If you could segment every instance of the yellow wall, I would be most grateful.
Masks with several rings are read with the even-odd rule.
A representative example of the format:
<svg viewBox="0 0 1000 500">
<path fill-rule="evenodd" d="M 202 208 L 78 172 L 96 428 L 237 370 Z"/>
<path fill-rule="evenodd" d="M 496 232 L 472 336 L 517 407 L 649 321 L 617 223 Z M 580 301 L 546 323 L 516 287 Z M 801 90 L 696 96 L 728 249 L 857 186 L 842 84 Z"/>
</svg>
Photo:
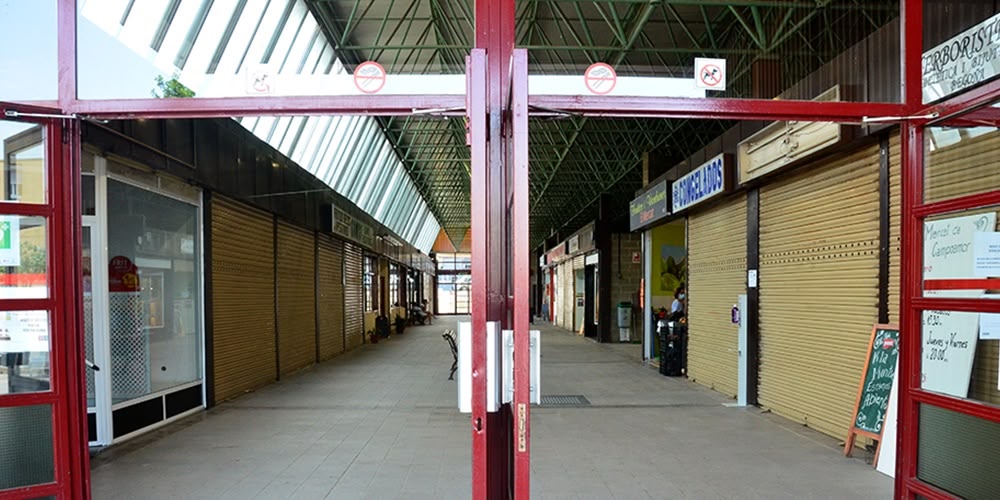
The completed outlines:
<svg viewBox="0 0 1000 500">
<path fill-rule="evenodd" d="M 651 294 L 650 303 L 653 308 L 670 308 L 676 287 L 686 279 L 687 257 L 686 259 L 685 222 L 683 219 L 652 228 L 652 247 L 649 254 L 646 258 L 651 259 L 651 275 L 650 282 Z"/>
</svg>

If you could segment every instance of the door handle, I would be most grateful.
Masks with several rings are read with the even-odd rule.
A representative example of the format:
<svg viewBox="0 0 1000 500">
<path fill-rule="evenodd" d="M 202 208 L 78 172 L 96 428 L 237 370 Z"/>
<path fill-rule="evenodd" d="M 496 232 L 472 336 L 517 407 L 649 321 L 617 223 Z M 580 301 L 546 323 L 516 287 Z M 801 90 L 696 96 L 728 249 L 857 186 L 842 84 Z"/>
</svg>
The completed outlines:
<svg viewBox="0 0 1000 500">
<path fill-rule="evenodd" d="M 98 366 L 94 363 L 89 360 L 85 359 L 86 366 L 94 371 L 100 371 L 100 367 Z"/>
</svg>

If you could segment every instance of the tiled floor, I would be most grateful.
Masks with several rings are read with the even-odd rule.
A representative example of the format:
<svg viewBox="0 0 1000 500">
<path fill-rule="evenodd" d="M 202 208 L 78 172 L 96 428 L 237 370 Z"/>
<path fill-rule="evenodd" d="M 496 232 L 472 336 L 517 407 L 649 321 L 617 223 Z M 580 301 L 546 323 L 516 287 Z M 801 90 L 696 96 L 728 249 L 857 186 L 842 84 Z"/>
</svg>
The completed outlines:
<svg viewBox="0 0 1000 500">
<path fill-rule="evenodd" d="M 452 358 L 439 334 L 456 320 L 440 317 L 433 326 L 412 328 L 404 335 L 360 349 L 96 457 L 91 471 L 95 499 L 214 498 L 250 499 L 319 498 L 470 498 L 471 441 L 468 417 L 457 412 L 455 383 L 446 379 Z M 572 408 L 532 408 L 532 490 L 534 498 L 710 499 L 779 498 L 891 498 L 892 481 L 858 459 L 842 458 L 836 441 L 756 409 L 726 408 L 724 396 L 680 379 L 664 377 L 640 362 L 638 345 L 599 345 L 554 327 L 535 324 L 542 332 L 542 395 L 584 395 L 592 405 Z"/>
</svg>

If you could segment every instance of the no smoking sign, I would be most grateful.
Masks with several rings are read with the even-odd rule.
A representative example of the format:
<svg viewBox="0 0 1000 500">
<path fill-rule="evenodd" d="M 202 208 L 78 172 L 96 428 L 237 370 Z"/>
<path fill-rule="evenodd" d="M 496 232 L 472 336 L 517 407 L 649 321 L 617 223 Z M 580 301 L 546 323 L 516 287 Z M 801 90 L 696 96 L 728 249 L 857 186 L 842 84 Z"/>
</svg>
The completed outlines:
<svg viewBox="0 0 1000 500">
<path fill-rule="evenodd" d="M 367 61 L 358 65 L 354 73 L 354 82 L 357 89 L 363 93 L 370 94 L 379 92 L 384 86 L 386 82 L 386 74 L 384 68 L 376 62 L 372 61 Z"/>
<path fill-rule="evenodd" d="M 726 90 L 726 59 L 695 58 L 695 84 L 697 88 L 720 91 Z"/>
<path fill-rule="evenodd" d="M 585 72 L 584 79 L 585 86 L 592 94 L 603 95 L 610 93 L 615 88 L 617 81 L 617 76 L 615 70 L 609 65 L 602 62 L 592 64 Z"/>
</svg>

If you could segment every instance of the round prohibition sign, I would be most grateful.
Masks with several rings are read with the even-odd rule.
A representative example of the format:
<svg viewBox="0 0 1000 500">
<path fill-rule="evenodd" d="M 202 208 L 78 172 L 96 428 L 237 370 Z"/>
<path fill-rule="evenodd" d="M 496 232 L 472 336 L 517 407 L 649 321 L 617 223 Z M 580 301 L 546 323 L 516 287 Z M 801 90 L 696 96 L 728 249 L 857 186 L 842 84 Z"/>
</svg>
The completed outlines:
<svg viewBox="0 0 1000 500">
<path fill-rule="evenodd" d="M 719 85 L 723 76 L 722 70 L 717 66 L 712 64 L 708 64 L 701 69 L 700 78 L 703 84 L 712 87 Z"/>
<path fill-rule="evenodd" d="M 605 63 L 599 62 L 593 64 L 587 68 L 584 76 L 585 84 L 588 90 L 594 94 L 603 95 L 610 93 L 615 88 L 617 81 L 616 71 L 609 65 Z"/>
<path fill-rule="evenodd" d="M 354 82 L 359 91 L 368 94 L 373 94 L 379 92 L 384 86 L 386 82 L 386 73 L 383 67 L 379 63 L 372 61 L 366 61 L 357 66 L 354 72 Z"/>
</svg>

